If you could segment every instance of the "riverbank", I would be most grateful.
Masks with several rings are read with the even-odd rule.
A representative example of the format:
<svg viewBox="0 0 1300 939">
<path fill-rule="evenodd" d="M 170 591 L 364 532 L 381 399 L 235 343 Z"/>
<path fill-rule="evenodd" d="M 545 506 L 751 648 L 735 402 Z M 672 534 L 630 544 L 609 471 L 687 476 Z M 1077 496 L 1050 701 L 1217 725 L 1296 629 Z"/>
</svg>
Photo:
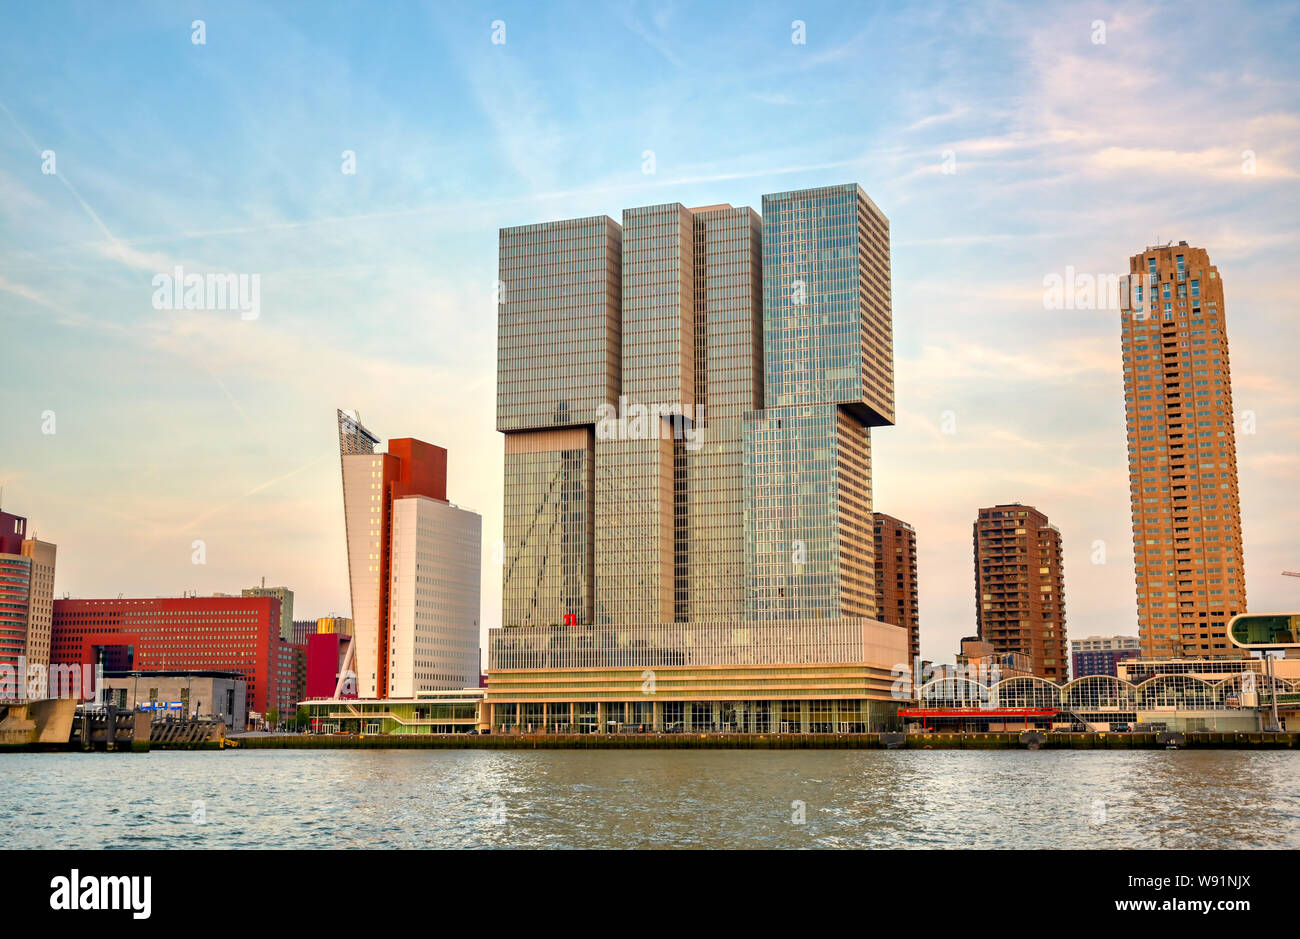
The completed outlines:
<svg viewBox="0 0 1300 939">
<path fill-rule="evenodd" d="M 500 750 L 527 749 L 779 749 L 1104 749 L 1198 749 L 1295 749 L 1300 747 L 1300 733 L 1214 732 L 1190 733 L 1048 733 L 1031 731 L 1011 733 L 857 734 L 585 734 L 480 735 L 464 734 L 430 735 L 268 735 L 228 738 L 227 743 L 243 749 L 477 749 Z"/>
</svg>

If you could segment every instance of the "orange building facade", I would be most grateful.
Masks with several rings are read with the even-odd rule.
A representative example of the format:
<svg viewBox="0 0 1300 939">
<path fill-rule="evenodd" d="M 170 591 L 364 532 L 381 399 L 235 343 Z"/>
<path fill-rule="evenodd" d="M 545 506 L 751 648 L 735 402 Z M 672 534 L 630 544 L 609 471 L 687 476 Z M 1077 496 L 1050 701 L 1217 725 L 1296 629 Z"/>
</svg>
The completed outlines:
<svg viewBox="0 0 1300 939">
<path fill-rule="evenodd" d="M 1205 250 L 1182 243 L 1152 247 L 1131 258 L 1130 296 L 1122 313 L 1124 379 L 1137 606 L 1142 653 L 1145 658 L 1229 658 L 1239 654 L 1227 638 L 1227 622 L 1246 607 L 1233 406 L 1222 280 Z"/>
</svg>

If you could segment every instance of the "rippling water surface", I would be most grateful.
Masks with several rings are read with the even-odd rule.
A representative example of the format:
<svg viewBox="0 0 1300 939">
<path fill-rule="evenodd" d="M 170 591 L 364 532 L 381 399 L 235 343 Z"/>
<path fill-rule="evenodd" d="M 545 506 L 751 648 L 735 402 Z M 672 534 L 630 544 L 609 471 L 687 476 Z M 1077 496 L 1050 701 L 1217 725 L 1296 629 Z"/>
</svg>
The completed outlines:
<svg viewBox="0 0 1300 939">
<path fill-rule="evenodd" d="M 580 848 L 753 848 L 774 847 L 1201 848 L 1300 847 L 1300 754 L 1257 751 L 489 751 L 242 751 L 131 754 L 9 754 L 0 756 L 0 819 L 6 823 L 8 847 L 111 848 L 201 846 L 222 848 L 471 847 Z M 193 821 L 196 800 L 203 803 L 204 824 Z"/>
</svg>

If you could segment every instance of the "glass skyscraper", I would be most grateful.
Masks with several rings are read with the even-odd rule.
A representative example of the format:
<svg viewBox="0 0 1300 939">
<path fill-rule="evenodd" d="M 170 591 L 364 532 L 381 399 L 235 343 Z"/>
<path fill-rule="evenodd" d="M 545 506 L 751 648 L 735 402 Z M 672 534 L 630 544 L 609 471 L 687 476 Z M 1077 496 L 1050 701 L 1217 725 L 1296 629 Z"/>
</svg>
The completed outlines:
<svg viewBox="0 0 1300 939">
<path fill-rule="evenodd" d="M 858 185 L 849 185 L 766 195 L 763 199 L 763 305 L 764 409 L 745 414 L 745 616 L 752 619 L 875 618 L 875 600 L 869 427 L 893 424 L 893 360 L 888 221 Z"/>
<path fill-rule="evenodd" d="M 716 205 L 691 209 L 676 203 L 625 210 L 621 225 L 603 216 L 503 229 L 500 236 L 497 428 L 506 436 L 503 621 L 507 627 L 561 624 L 639 625 L 710 620 L 871 618 L 875 610 L 869 428 L 893 423 L 893 391 L 888 222 L 859 186 L 852 184 L 764 196 L 762 218 L 750 208 Z"/>
<path fill-rule="evenodd" d="M 497 429 L 505 433 L 503 622 L 512 626 L 591 621 L 594 611 L 596 408 L 618 399 L 621 377 L 622 228 L 610 218 L 598 216 L 501 229 L 499 248 Z"/>
</svg>

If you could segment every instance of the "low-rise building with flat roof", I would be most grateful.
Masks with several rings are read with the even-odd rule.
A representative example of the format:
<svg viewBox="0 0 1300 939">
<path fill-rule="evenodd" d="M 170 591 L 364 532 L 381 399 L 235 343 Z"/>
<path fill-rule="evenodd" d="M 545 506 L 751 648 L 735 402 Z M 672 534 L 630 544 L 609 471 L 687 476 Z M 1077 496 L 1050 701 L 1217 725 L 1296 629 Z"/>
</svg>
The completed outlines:
<svg viewBox="0 0 1300 939">
<path fill-rule="evenodd" d="M 102 685 L 102 702 L 122 708 L 152 710 L 158 713 L 186 718 L 223 720 L 231 730 L 243 730 L 247 721 L 246 696 L 246 680 L 240 673 L 216 670 L 176 671 L 141 670 L 105 673 Z"/>
<path fill-rule="evenodd" d="M 487 727 L 483 717 L 484 689 L 471 688 L 461 690 L 421 692 L 413 698 L 374 700 L 343 699 L 305 700 L 301 706 L 307 709 L 312 733 L 392 734 L 392 735 L 477 732 Z"/>
<path fill-rule="evenodd" d="M 910 643 L 906 628 L 872 620 L 835 618 L 828 620 L 692 622 L 634 626 L 507 627 L 490 630 L 486 708 L 492 732 L 707 732 L 764 733 L 868 732 L 888 729 L 896 723 L 895 711 L 906 699 L 898 693 L 897 665 L 906 670 Z"/>
</svg>

